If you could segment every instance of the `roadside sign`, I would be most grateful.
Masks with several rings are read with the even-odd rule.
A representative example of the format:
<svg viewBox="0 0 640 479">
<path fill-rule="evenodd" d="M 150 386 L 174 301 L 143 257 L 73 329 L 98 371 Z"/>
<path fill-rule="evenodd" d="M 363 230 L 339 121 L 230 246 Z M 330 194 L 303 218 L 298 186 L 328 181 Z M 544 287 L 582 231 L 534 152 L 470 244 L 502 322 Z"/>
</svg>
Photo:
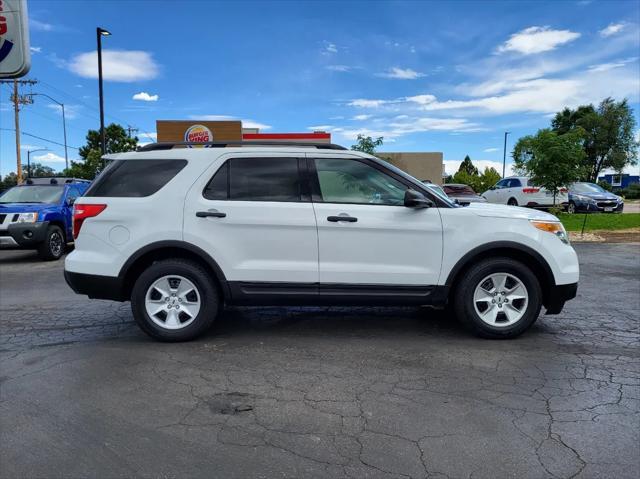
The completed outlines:
<svg viewBox="0 0 640 479">
<path fill-rule="evenodd" d="M 27 74 L 30 68 L 31 63 L 29 41 L 26 0 L 0 0 L 0 78 L 18 78 Z"/>
</svg>

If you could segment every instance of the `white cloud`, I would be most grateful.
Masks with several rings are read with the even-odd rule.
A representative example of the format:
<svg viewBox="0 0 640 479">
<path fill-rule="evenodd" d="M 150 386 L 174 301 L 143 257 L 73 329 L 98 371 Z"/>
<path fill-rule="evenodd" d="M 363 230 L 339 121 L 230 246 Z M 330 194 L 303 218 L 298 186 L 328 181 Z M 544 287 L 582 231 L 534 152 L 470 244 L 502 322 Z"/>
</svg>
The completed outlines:
<svg viewBox="0 0 640 479">
<path fill-rule="evenodd" d="M 332 55 L 338 52 L 338 48 L 337 45 L 331 42 L 327 41 L 323 41 L 323 45 L 321 53 L 323 55 Z"/>
<path fill-rule="evenodd" d="M 82 107 L 81 105 L 75 105 L 65 104 L 65 119 L 73 119 L 77 117 L 79 112 Z M 46 105 L 49 109 L 53 110 L 62 116 L 62 108 L 59 104 L 50 103 Z"/>
<path fill-rule="evenodd" d="M 45 154 L 33 156 L 33 161 L 44 163 L 65 163 L 65 158 L 56 154 L 52 152 L 48 152 Z"/>
<path fill-rule="evenodd" d="M 352 120 L 361 121 L 367 120 L 371 118 L 372 116 L 373 115 L 364 114 L 360 114 L 353 117 Z"/>
<path fill-rule="evenodd" d="M 126 50 L 103 50 L 102 54 L 103 68 L 103 79 L 118 82 L 133 82 L 143 80 L 148 80 L 157 77 L 159 70 L 158 66 L 150 53 L 144 51 Z M 74 73 L 85 78 L 98 78 L 97 56 L 97 52 L 93 51 L 76 55 L 65 65 Z"/>
<path fill-rule="evenodd" d="M 492 148 L 487 148 L 482 151 L 488 153 L 495 152 L 499 151 L 499 148 L 491 147 Z"/>
<path fill-rule="evenodd" d="M 22 150 L 34 150 L 44 148 L 43 146 L 33 145 L 21 143 L 20 148 Z"/>
<path fill-rule="evenodd" d="M 348 72 L 352 70 L 352 67 L 351 67 L 347 65 L 329 65 L 325 68 L 332 71 L 341 72 Z"/>
<path fill-rule="evenodd" d="M 611 23 L 605 28 L 599 31 L 600 36 L 604 37 L 606 38 L 619 33 L 626 27 L 626 23 Z"/>
<path fill-rule="evenodd" d="M 31 30 L 40 31 L 44 31 L 48 32 L 56 30 L 55 29 L 54 25 L 52 24 L 36 20 L 30 17 L 29 21 L 29 25 Z"/>
<path fill-rule="evenodd" d="M 146 92 L 143 91 L 133 95 L 132 99 L 135 100 L 147 102 L 153 102 L 158 101 L 159 97 L 157 94 L 152 95 Z"/>
<path fill-rule="evenodd" d="M 348 102 L 348 106 L 358 107 L 363 108 L 376 108 L 381 106 L 393 102 L 389 100 L 373 99 L 355 99 Z"/>
<path fill-rule="evenodd" d="M 377 76 L 387 78 L 395 79 L 412 80 L 420 78 L 425 76 L 424 74 L 409 68 L 405 69 L 397 67 L 393 67 L 386 71 L 387 72 L 377 74 Z"/>
<path fill-rule="evenodd" d="M 614 69 L 623 67 L 629 63 L 633 63 L 639 59 L 635 56 L 634 58 L 630 58 L 613 62 L 605 63 L 594 65 L 589 66 L 589 71 L 594 72 L 602 72 Z"/>
<path fill-rule="evenodd" d="M 532 26 L 510 36 L 508 40 L 497 49 L 498 53 L 509 52 L 518 52 L 526 55 L 539 53 L 553 50 L 559 46 L 570 42 L 580 37 L 580 33 L 569 31 L 571 30 L 554 30 L 547 26 L 543 27 L 536 26 Z"/>
<path fill-rule="evenodd" d="M 308 130 L 315 131 L 328 131 L 333 129 L 333 126 L 331 125 L 314 125 L 316 126 L 311 126 L 307 127 Z"/>
<path fill-rule="evenodd" d="M 419 95 L 408 97 L 406 99 L 407 101 L 419 104 L 420 105 L 425 105 L 433 102 L 436 101 L 436 97 L 434 95 L 426 94 L 421 94 L 423 95 Z"/>
<path fill-rule="evenodd" d="M 242 122 L 242 128 L 256 128 L 262 130 L 268 130 L 273 127 L 270 125 L 257 122 L 251 119 L 240 119 L 236 117 L 228 115 L 191 115 L 190 118 L 195 120 L 210 121 L 229 121 L 238 120 Z"/>
<path fill-rule="evenodd" d="M 37 47 L 31 46 L 30 48 L 30 52 L 35 54 L 40 53 L 41 53 L 42 49 L 42 47 Z"/>
</svg>

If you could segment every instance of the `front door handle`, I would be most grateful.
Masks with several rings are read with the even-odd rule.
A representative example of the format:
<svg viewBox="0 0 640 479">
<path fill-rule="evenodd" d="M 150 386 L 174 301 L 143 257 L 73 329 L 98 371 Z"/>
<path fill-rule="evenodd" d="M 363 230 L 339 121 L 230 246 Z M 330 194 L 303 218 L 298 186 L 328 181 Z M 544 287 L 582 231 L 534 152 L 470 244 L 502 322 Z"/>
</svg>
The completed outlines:
<svg viewBox="0 0 640 479">
<path fill-rule="evenodd" d="M 222 218 L 226 217 L 226 213 L 220 212 L 216 210 L 211 210 L 209 211 L 200 211 L 196 212 L 196 216 L 201 218 L 210 217 Z"/>
<path fill-rule="evenodd" d="M 337 216 L 331 216 L 327 217 L 327 220 L 331 222 L 357 222 L 358 218 L 346 215 L 339 215 Z"/>
</svg>

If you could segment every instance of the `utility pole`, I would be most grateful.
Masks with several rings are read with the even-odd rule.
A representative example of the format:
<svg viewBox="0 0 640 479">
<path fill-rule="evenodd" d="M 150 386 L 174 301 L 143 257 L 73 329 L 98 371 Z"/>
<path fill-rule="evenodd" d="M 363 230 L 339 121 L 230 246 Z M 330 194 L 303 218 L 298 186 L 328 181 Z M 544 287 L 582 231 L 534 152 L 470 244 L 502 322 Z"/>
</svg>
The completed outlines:
<svg viewBox="0 0 640 479">
<path fill-rule="evenodd" d="M 16 136 L 16 171 L 18 184 L 22 184 L 22 168 L 20 142 L 20 128 L 19 117 L 20 105 L 24 105 L 33 103 L 32 98 L 28 95 L 20 95 L 18 85 L 35 85 L 38 80 L 3 80 L 5 81 L 0 81 L 0 83 L 13 83 L 13 92 L 11 99 L 14 105 L 15 134 Z"/>
<path fill-rule="evenodd" d="M 64 104 L 60 102 L 48 95 L 43 93 L 32 93 L 26 96 L 32 97 L 38 95 L 43 96 L 47 98 L 55 103 L 61 107 L 63 123 L 64 146 L 65 152 L 65 168 L 68 169 L 69 167 L 67 145 L 66 123 L 65 112 L 65 108 Z"/>
<path fill-rule="evenodd" d="M 130 125 L 128 125 L 126 129 L 127 129 L 128 133 L 128 137 L 131 138 L 132 138 L 132 132 L 135 133 L 136 133 L 140 130 L 137 128 L 133 127 Z"/>
<path fill-rule="evenodd" d="M 506 177 L 505 176 L 506 164 L 506 151 L 507 141 L 507 137 L 510 132 L 506 131 L 504 135 L 504 142 L 503 157 L 503 161 L 502 178 Z"/>
</svg>

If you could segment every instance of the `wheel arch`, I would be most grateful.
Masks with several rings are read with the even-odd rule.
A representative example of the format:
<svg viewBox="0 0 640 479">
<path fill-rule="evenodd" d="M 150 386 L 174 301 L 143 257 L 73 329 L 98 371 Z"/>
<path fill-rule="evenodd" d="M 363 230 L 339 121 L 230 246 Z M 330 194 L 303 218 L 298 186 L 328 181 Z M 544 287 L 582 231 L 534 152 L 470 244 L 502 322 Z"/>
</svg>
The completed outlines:
<svg viewBox="0 0 640 479">
<path fill-rule="evenodd" d="M 459 279 L 464 273 L 470 267 L 479 260 L 495 257 L 507 257 L 521 262 L 530 268 L 537 277 L 543 292 L 543 304 L 548 298 L 548 293 L 555 284 L 555 279 L 551 268 L 546 260 L 535 250 L 525 245 L 519 243 L 507 241 L 498 241 L 485 244 L 475 248 L 464 255 L 454 266 L 449 273 L 446 280 L 445 285 L 448 286 L 450 291 L 453 291 Z"/>
<path fill-rule="evenodd" d="M 222 270 L 216 261 L 207 253 L 199 247 L 187 242 L 175 240 L 165 240 L 156 242 L 149 244 L 135 252 L 122 267 L 118 276 L 122 279 L 122 286 L 124 295 L 128 298 L 130 298 L 135 280 L 146 267 L 159 260 L 174 258 L 190 259 L 197 262 L 203 266 L 217 284 L 221 293 L 222 299 L 229 301 L 231 297 L 229 286 L 226 278 Z"/>
</svg>

